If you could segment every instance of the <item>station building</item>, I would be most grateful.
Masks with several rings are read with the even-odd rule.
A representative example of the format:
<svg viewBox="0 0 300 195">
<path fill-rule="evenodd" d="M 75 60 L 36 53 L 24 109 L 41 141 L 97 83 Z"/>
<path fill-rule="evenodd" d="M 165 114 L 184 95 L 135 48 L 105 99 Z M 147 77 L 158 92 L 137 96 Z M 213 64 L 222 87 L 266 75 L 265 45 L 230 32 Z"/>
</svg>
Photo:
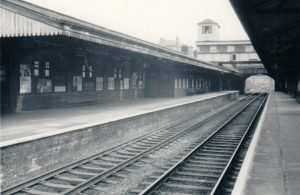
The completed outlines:
<svg viewBox="0 0 300 195">
<path fill-rule="evenodd" d="M 198 23 L 198 39 L 196 43 L 197 58 L 206 61 L 222 65 L 229 68 L 236 69 L 240 71 L 245 74 L 262 74 L 266 73 L 266 71 L 250 41 L 250 40 L 219 40 L 220 30 L 220 25 L 214 21 L 210 19 L 206 19 Z"/>
<path fill-rule="evenodd" d="M 103 103 L 130 99 L 150 97 L 175 97 L 207 92 L 242 88 L 237 81 L 241 79 L 241 73 L 214 64 L 190 57 L 163 47 L 108 29 L 55 12 L 26 2 L 13 0 L 4 0 L 0 1 L 1 21 L 1 113 L 50 108 L 74 106 L 84 104 Z"/>
</svg>

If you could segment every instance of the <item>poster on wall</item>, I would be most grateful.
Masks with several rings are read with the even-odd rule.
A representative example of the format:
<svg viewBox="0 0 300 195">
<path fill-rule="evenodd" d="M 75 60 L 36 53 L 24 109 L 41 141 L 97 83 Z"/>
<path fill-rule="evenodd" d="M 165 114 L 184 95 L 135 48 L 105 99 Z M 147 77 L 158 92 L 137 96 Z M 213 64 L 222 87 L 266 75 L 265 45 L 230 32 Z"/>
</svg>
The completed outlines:
<svg viewBox="0 0 300 195">
<path fill-rule="evenodd" d="M 73 76 L 73 91 L 82 91 L 82 77 L 80 76 Z"/>
<path fill-rule="evenodd" d="M 129 78 L 124 78 L 124 89 L 129 89 Z"/>
<path fill-rule="evenodd" d="M 114 85 L 114 77 L 109 77 L 108 80 L 108 90 L 114 90 L 115 86 Z"/>
<path fill-rule="evenodd" d="M 55 80 L 54 83 L 55 81 L 55 86 L 54 91 L 57 92 L 64 92 L 66 91 L 65 80 L 64 76 L 55 76 Z"/>
<path fill-rule="evenodd" d="M 138 82 L 138 88 L 141 89 L 143 88 L 143 82 L 144 81 L 140 80 Z"/>
<path fill-rule="evenodd" d="M 97 91 L 102 90 L 103 90 L 103 85 L 104 87 L 103 82 L 103 77 L 96 77 L 96 89 Z"/>
<path fill-rule="evenodd" d="M 132 72 L 132 89 L 135 89 L 136 87 L 137 75 L 138 74 L 134 72 L 133 74 Z"/>
<path fill-rule="evenodd" d="M 120 80 L 120 89 L 123 90 L 124 88 L 124 81 L 122 80 Z"/>
<path fill-rule="evenodd" d="M 20 64 L 20 94 L 31 93 L 31 74 L 30 65 L 28 64 Z"/>
<path fill-rule="evenodd" d="M 52 84 L 51 79 L 38 79 L 37 82 L 37 93 L 50 93 L 52 90 Z"/>
</svg>

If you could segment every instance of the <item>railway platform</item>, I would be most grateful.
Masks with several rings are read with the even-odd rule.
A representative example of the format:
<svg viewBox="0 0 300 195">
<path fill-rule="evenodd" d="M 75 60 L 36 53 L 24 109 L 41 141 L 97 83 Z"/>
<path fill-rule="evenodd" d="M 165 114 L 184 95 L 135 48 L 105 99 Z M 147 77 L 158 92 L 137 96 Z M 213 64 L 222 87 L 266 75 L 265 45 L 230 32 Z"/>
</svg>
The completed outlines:
<svg viewBox="0 0 300 195">
<path fill-rule="evenodd" d="M 106 150 L 136 138 L 198 112 L 208 112 L 234 100 L 238 98 L 238 91 L 223 91 L 193 96 L 174 98 L 153 98 L 139 99 L 132 101 L 127 101 L 115 104 L 103 104 L 69 108 L 29 111 L 2 116 L 1 141 L 0 149 L 2 150 L 1 165 L 4 171 L 2 177 L 3 182 L 2 187 L 10 186 L 44 173 L 53 169 Z M 8 169 L 13 166 L 17 169 Z"/>
<path fill-rule="evenodd" d="M 1 141 L 0 147 L 6 146 L 19 143 L 50 136 L 97 125 L 132 117 L 169 108 L 200 101 L 233 93 L 237 91 L 224 91 L 222 92 L 215 92 L 206 94 L 176 98 L 146 98 L 133 100 L 129 100 L 118 103 L 104 104 L 100 104 L 77 107 L 56 109 L 50 109 L 30 111 L 9 114 L 2 116 Z"/>
<path fill-rule="evenodd" d="M 240 172 L 234 189 L 233 194 L 256 195 L 264 194 L 265 195 L 279 195 L 284 194 L 286 195 L 299 194 L 300 188 L 299 182 L 300 176 L 300 155 L 299 151 L 300 145 L 300 106 L 292 96 L 279 92 L 271 94 L 268 101 L 254 137 L 248 151 Z"/>
</svg>

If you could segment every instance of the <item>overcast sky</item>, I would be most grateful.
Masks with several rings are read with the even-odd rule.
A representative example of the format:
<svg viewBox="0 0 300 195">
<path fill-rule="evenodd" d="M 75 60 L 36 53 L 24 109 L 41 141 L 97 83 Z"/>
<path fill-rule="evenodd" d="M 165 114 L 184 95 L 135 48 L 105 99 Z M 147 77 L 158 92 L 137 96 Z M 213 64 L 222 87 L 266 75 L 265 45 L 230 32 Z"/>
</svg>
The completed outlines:
<svg viewBox="0 0 300 195">
<path fill-rule="evenodd" d="M 157 43 L 161 37 L 167 39 L 174 39 L 179 36 L 180 42 L 195 46 L 195 42 L 197 38 L 197 23 L 207 18 L 214 20 L 221 26 L 220 35 L 220 39 L 225 40 L 240 40 L 249 39 L 244 31 L 242 26 L 237 17 L 228 0 L 25 0 L 27 1 L 83 20 L 120 32 L 151 42 Z"/>
</svg>

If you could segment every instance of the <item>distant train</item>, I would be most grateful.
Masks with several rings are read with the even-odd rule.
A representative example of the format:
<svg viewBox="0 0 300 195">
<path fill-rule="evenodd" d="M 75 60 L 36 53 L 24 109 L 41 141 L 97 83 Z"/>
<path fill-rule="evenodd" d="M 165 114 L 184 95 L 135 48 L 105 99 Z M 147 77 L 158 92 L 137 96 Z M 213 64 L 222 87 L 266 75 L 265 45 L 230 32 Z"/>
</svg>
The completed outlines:
<svg viewBox="0 0 300 195">
<path fill-rule="evenodd" d="M 271 77 L 264 75 L 253 75 L 255 76 L 250 76 L 250 77 L 246 79 L 245 84 L 245 91 L 246 95 L 248 93 L 267 92 L 273 92 L 275 89 L 275 82 Z"/>
</svg>

